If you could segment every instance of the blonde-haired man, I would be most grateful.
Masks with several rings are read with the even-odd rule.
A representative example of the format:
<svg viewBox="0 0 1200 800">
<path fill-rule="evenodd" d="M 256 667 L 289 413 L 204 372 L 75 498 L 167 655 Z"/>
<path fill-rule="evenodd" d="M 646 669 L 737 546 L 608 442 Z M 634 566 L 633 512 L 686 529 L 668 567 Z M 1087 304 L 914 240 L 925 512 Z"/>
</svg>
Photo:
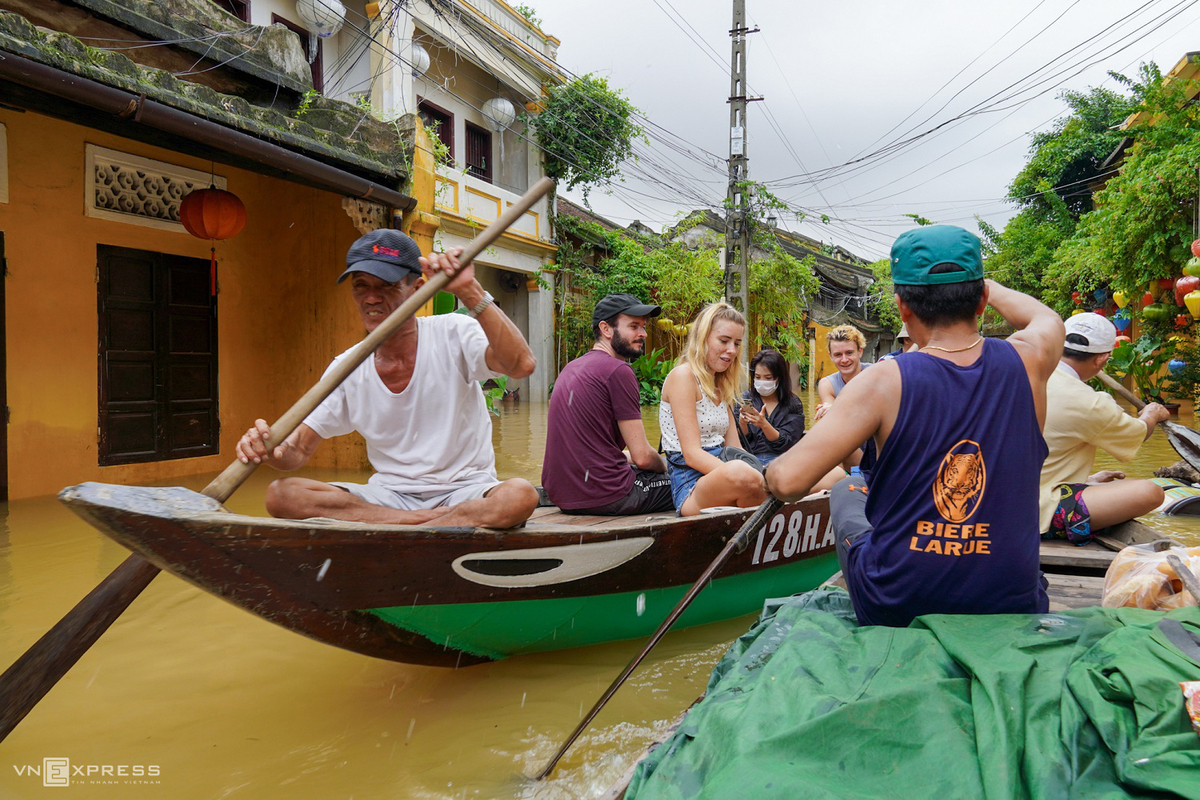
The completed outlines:
<svg viewBox="0 0 1200 800">
<path fill-rule="evenodd" d="M 870 363 L 864 364 L 861 360 L 865 344 L 865 337 L 858 329 L 850 325 L 843 325 L 832 329 L 826 333 L 828 351 L 837 371 L 821 379 L 817 385 L 820 403 L 815 410 L 814 420 L 820 420 L 828 410 L 836 397 L 850 380 L 862 372 Z"/>
</svg>

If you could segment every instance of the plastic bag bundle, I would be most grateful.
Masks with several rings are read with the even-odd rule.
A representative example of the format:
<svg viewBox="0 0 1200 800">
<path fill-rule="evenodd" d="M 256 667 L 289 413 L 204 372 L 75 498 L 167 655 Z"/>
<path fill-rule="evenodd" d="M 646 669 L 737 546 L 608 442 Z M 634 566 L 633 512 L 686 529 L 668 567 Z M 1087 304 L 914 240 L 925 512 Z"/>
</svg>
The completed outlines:
<svg viewBox="0 0 1200 800">
<path fill-rule="evenodd" d="M 1192 547 L 1175 546 L 1156 552 L 1152 544 L 1132 545 L 1121 550 L 1108 567 L 1101 605 L 1106 608 L 1129 607 L 1166 610 L 1198 605 L 1196 600 L 1184 587 L 1182 581 L 1166 558 L 1168 554 L 1175 554 L 1195 574 L 1200 575 L 1200 546 Z"/>
</svg>

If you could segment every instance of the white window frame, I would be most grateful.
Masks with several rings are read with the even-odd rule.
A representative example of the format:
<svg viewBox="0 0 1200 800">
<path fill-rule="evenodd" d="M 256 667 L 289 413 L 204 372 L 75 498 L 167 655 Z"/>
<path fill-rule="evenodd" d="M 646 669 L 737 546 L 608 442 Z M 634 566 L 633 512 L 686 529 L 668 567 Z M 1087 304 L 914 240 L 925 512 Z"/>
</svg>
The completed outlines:
<svg viewBox="0 0 1200 800">
<path fill-rule="evenodd" d="M 89 217 L 184 233 L 188 233 L 181 223 L 96 207 L 96 163 L 113 165 L 172 178 L 206 189 L 211 184 L 219 189 L 226 189 L 227 179 L 221 176 L 98 146 L 88 143 L 85 147 L 85 213 Z"/>
</svg>

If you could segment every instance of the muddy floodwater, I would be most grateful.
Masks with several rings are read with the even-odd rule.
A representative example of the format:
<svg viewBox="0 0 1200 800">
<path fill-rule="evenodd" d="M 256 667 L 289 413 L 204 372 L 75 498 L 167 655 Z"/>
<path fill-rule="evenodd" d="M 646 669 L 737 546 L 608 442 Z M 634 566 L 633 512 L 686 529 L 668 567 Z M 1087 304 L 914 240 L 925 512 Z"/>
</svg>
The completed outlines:
<svg viewBox="0 0 1200 800">
<path fill-rule="evenodd" d="M 664 640 L 561 763 L 552 779 L 536 784 L 523 776 L 538 771 L 598 696 L 642 645 L 641 640 L 530 656 L 456 670 L 405 665 L 371 659 L 303 638 L 252 616 L 168 575 L 160 575 L 0 747 L 0 797 L 252 798 L 589 798 L 611 785 L 647 744 L 702 692 L 710 669 L 731 641 L 748 627 L 753 617 L 673 633 Z M 0 504 L 0 670 L 8 665 L 125 558 L 126 553 L 48 497 Z M 538 479 L 545 438 L 543 406 L 505 407 L 494 425 L 500 476 Z M 1158 432 L 1125 472 L 1139 478 L 1177 457 Z M 234 511 L 262 515 L 262 495 L 271 475 L 264 468 L 226 504 Z M 54 758 L 70 760 L 71 787 L 48 787 L 28 770 Z M 1145 520 L 1189 543 L 1200 543 L 1200 520 L 1154 516 Z M 656 408 L 646 414 L 649 439 L 657 441 Z M 211 476 L 200 476 L 181 483 L 199 491 Z M 311 477 L 333 479 L 333 472 L 308 471 Z"/>
</svg>

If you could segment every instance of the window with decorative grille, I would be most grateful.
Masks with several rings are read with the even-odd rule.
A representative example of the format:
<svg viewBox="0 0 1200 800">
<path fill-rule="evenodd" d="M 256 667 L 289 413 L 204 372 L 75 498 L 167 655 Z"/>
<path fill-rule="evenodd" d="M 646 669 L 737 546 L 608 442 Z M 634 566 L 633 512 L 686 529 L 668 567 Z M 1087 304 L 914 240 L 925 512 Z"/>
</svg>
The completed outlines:
<svg viewBox="0 0 1200 800">
<path fill-rule="evenodd" d="M 493 181 L 491 132 L 467 122 L 466 127 L 466 169 L 470 174 L 490 183 Z"/>
</svg>

